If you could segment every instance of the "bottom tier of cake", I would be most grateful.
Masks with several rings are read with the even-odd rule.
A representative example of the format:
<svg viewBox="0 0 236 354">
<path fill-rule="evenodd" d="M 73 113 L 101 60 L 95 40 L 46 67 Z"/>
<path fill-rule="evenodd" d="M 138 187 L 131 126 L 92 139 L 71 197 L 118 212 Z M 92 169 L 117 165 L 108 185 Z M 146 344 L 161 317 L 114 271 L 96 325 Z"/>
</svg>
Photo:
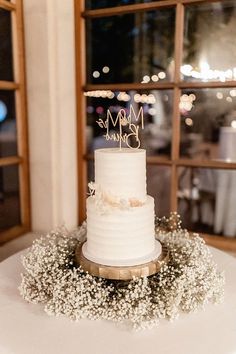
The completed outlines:
<svg viewBox="0 0 236 354">
<path fill-rule="evenodd" d="M 133 207 L 126 210 L 121 210 L 113 207 L 111 212 L 101 213 L 96 206 L 95 200 L 92 196 L 87 199 L 87 241 L 84 246 L 83 253 L 85 257 L 94 262 L 106 265 L 122 265 L 126 266 L 144 263 L 156 258 L 161 252 L 161 245 L 155 241 L 154 218 L 154 199 L 148 195 L 147 201 L 143 206 Z"/>
</svg>

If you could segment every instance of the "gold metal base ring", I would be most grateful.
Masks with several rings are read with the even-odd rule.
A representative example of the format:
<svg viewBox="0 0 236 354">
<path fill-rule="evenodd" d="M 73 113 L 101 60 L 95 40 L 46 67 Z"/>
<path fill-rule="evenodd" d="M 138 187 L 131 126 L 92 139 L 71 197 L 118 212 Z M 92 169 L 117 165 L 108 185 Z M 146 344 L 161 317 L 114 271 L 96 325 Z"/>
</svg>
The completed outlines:
<svg viewBox="0 0 236 354">
<path fill-rule="evenodd" d="M 162 266 L 168 263 L 169 257 L 169 253 L 167 248 L 162 245 L 162 252 L 159 257 L 147 263 L 142 264 L 134 266 L 109 266 L 96 263 L 89 260 L 83 255 L 82 248 L 83 244 L 80 244 L 76 249 L 75 258 L 76 264 L 82 266 L 83 270 L 94 276 L 112 280 L 130 280 L 134 277 L 145 277 L 153 275 L 159 272 Z"/>
</svg>

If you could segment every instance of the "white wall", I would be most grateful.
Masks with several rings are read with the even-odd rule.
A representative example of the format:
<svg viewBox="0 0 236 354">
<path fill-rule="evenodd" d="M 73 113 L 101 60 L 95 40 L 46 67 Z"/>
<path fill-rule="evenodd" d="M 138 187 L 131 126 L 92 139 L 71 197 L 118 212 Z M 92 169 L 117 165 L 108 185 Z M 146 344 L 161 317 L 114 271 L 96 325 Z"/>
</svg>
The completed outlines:
<svg viewBox="0 0 236 354">
<path fill-rule="evenodd" d="M 58 0 L 24 0 L 24 12 L 25 34 L 27 87 L 30 162 L 31 194 L 32 220 L 33 230 L 46 231 L 56 227 L 64 223 L 69 229 L 76 226 L 78 213 L 77 196 L 76 122 L 75 103 L 74 22 L 74 13 L 73 0 L 62 1 Z"/>
</svg>

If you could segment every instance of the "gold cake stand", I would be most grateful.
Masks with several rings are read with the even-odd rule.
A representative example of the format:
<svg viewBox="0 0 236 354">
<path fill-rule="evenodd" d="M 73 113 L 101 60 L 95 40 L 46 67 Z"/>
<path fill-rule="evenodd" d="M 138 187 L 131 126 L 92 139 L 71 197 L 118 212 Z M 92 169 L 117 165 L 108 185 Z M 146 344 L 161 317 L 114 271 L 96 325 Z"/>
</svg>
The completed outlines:
<svg viewBox="0 0 236 354">
<path fill-rule="evenodd" d="M 133 266 L 111 266 L 99 264 L 91 261 L 86 258 L 83 254 L 82 249 L 83 243 L 77 247 L 75 255 L 75 260 L 77 265 L 82 267 L 84 271 L 86 271 L 90 274 L 94 276 L 112 280 L 130 280 L 134 277 L 144 277 L 153 275 L 159 272 L 162 266 L 168 262 L 169 258 L 169 253 L 166 247 L 162 245 L 162 252 L 159 257 L 147 263 L 142 264 Z"/>
</svg>

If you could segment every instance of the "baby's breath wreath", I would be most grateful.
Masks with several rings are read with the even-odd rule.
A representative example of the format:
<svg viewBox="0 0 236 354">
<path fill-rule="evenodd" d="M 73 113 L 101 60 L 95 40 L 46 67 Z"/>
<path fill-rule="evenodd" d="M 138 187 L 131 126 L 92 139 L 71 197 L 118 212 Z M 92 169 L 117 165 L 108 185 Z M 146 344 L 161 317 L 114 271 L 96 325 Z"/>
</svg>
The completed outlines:
<svg viewBox="0 0 236 354">
<path fill-rule="evenodd" d="M 203 239 L 196 234 L 191 235 L 185 230 L 181 229 L 179 216 L 173 212 L 169 218 L 156 218 L 156 237 L 169 248 L 170 260 L 168 264 L 163 266 L 158 274 L 147 278 L 135 278 L 131 281 L 127 282 L 110 281 L 105 279 L 93 277 L 74 264 L 75 250 L 79 242 L 83 242 L 86 237 L 86 224 L 82 225 L 79 229 L 73 232 L 69 232 L 64 228 L 53 231 L 45 237 L 36 240 L 29 251 L 22 259 L 25 272 L 22 276 L 22 281 L 19 289 L 22 296 L 27 302 L 44 304 L 44 308 L 47 314 L 56 316 L 63 315 L 75 320 L 86 318 L 93 320 L 103 319 L 130 325 L 136 329 L 150 328 L 158 324 L 159 320 L 164 318 L 172 320 L 178 317 L 181 312 L 189 313 L 202 308 L 209 302 L 218 303 L 223 300 L 224 275 L 218 271 L 209 249 L 205 244 Z"/>
</svg>

